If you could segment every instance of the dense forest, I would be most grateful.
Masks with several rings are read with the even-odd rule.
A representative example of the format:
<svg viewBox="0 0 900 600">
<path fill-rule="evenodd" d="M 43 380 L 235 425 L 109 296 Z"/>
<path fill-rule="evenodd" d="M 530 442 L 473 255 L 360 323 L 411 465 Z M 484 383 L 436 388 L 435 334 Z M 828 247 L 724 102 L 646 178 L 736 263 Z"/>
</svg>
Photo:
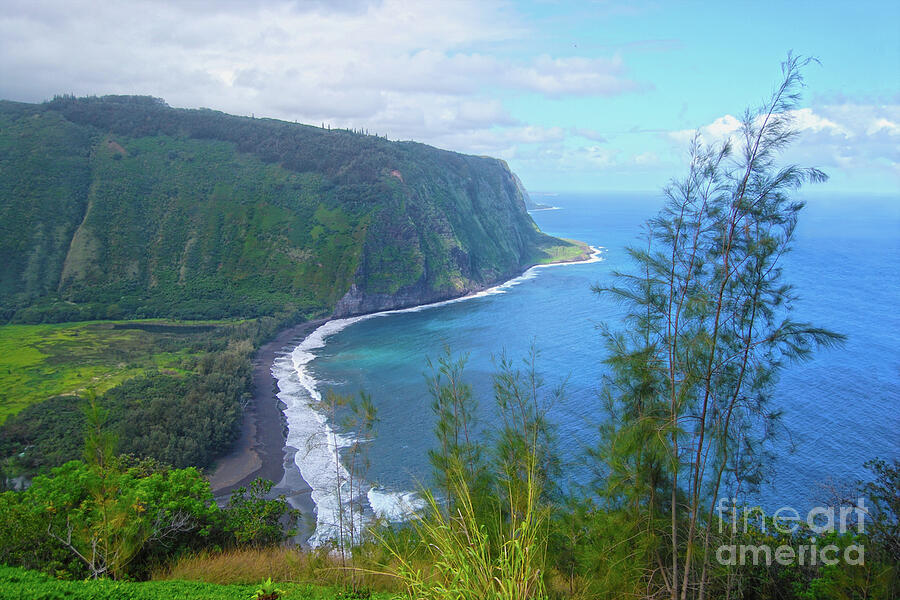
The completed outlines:
<svg viewBox="0 0 900 600">
<path fill-rule="evenodd" d="M 495 159 L 462 155 L 411 142 L 392 142 L 380 137 L 271 120 L 236 117 L 209 110 L 173 109 L 157 98 L 107 95 L 99 98 L 60 97 L 40 105 L 0 102 L 0 258 L 5 266 L 0 277 L 0 320 L 24 323 L 117 318 L 173 317 L 182 319 L 327 314 L 353 289 L 340 311 L 350 313 L 450 297 L 500 281 L 547 257 L 546 248 L 570 244 L 541 234 L 525 211 L 522 190 L 505 164 Z"/>
<path fill-rule="evenodd" d="M 43 472 L 79 456 L 84 442 L 85 419 L 83 409 L 90 398 L 110 413 L 106 427 L 119 437 L 118 452 L 156 460 L 175 467 L 209 467 L 219 455 L 228 450 L 239 435 L 244 408 L 250 400 L 250 362 L 255 348 L 275 331 L 279 324 L 275 319 L 264 318 L 245 322 L 220 322 L 190 325 L 153 322 L 124 322 L 80 324 L 58 328 L 76 333 L 73 345 L 67 344 L 58 350 L 50 344 L 50 368 L 57 372 L 85 368 L 64 353 L 86 354 L 92 340 L 90 335 L 111 330 L 119 336 L 135 335 L 134 343 L 140 345 L 140 352 L 150 354 L 151 364 L 101 392 L 94 381 L 74 380 L 70 385 L 79 389 L 72 393 L 37 396 L 17 412 L 11 414 L 0 427 L 0 455 L 4 460 L 2 470 L 9 477 Z M 101 337 L 98 355 L 91 358 L 94 363 L 110 362 L 108 369 L 114 373 L 127 370 L 122 360 L 135 361 L 140 354 L 130 345 L 123 347 Z"/>
</svg>

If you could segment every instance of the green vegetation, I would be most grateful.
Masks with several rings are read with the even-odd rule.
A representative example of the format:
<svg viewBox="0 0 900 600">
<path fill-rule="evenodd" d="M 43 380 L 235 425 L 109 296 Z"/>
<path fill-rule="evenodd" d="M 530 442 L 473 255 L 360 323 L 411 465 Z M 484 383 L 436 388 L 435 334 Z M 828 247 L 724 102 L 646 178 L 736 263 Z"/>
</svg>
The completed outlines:
<svg viewBox="0 0 900 600">
<path fill-rule="evenodd" d="M 221 453 L 228 450 L 239 433 L 243 405 L 249 400 L 251 356 L 260 341 L 271 335 L 281 324 L 271 318 L 237 322 L 203 322 L 181 323 L 156 321 L 88 323 L 0 327 L 0 338 L 9 349 L 0 360 L 10 365 L 0 371 L 5 386 L 2 409 L 8 417 L 0 428 L 0 453 L 7 476 L 35 473 L 80 456 L 85 424 L 82 411 L 85 396 L 98 393 L 98 403 L 110 412 L 110 426 L 120 437 L 118 452 L 153 458 L 177 467 L 206 467 Z"/>
<path fill-rule="evenodd" d="M 535 368 L 535 353 L 519 368 L 503 357 L 494 380 L 494 401 L 497 427 L 490 431 L 491 444 L 474 441 L 475 424 L 473 417 L 478 401 L 463 378 L 464 359 L 453 359 L 449 352 L 433 368 L 431 387 L 439 445 L 430 455 L 436 487 L 441 493 L 440 499 L 429 490 L 423 491 L 426 501 L 423 518 L 412 521 L 411 535 L 382 534 L 381 543 L 388 548 L 390 557 L 387 569 L 403 583 L 409 598 L 432 599 L 457 598 L 461 600 L 547 598 L 548 537 L 551 509 L 549 494 L 555 463 L 552 433 L 543 415 L 556 394 L 545 394 Z"/>
<path fill-rule="evenodd" d="M 552 434 L 543 417 L 554 395 L 542 393 L 533 355 L 520 370 L 504 360 L 494 380 L 495 426 L 484 436 L 489 442 L 467 441 L 467 433 L 477 426 L 471 419 L 477 401 L 463 375 L 464 359 L 440 358 L 431 378 L 439 444 L 432 454 L 435 493 L 423 490 L 427 503 L 423 516 L 405 528 L 377 531 L 375 544 L 362 544 L 355 556 L 362 569 L 372 560 L 401 581 L 409 598 L 649 598 L 669 596 L 668 590 L 653 587 L 667 541 L 668 516 L 643 515 L 654 508 L 654 488 L 641 481 L 642 466 L 653 457 L 651 444 L 632 431 L 617 436 L 617 453 L 591 454 L 604 476 L 593 490 L 573 490 L 567 495 L 552 487 L 557 459 Z M 841 560 L 834 564 L 791 562 L 721 564 L 712 552 L 699 554 L 705 559 L 706 593 L 709 598 L 772 598 L 802 600 L 895 598 L 900 586 L 898 551 L 900 544 L 900 462 L 867 462 L 872 478 L 845 490 L 844 496 L 827 499 L 836 512 L 855 507 L 859 496 L 868 499 L 865 532 L 817 533 L 801 523 L 792 532 L 749 506 L 751 518 L 737 522 L 727 512 L 721 526 L 717 518 L 698 520 L 696 536 L 714 546 L 790 548 L 834 546 L 834 554 L 842 557 L 848 547 L 865 548 L 863 565 Z M 676 527 L 686 531 L 690 524 L 690 512 L 676 513 Z M 699 586 L 692 586 L 683 597 L 698 598 Z M 632 481 L 623 482 L 622 472 L 631 464 Z M 388 557 L 379 554 L 379 547 L 389 549 Z M 679 492 L 678 497 L 687 502 L 691 496 Z"/>
<path fill-rule="evenodd" d="M 592 251 L 590 247 L 586 244 L 576 240 L 558 239 L 553 242 L 548 243 L 540 246 L 540 252 L 535 259 L 536 264 L 545 264 L 565 262 L 571 262 L 585 259 L 591 255 Z M 562 241 L 564 243 L 553 243 Z"/>
<path fill-rule="evenodd" d="M 285 593 L 283 590 L 277 587 L 277 585 L 271 578 L 267 578 L 254 593 L 253 600 L 275 600 Z"/>
<path fill-rule="evenodd" d="M 9 415 L 18 413 L 27 405 L 60 395 L 75 396 L 89 389 L 101 393 L 133 377 L 159 371 L 175 374 L 186 374 L 185 366 L 200 356 L 200 351 L 191 347 L 190 337 L 200 329 L 213 329 L 217 323 L 193 323 L 187 326 L 172 324 L 166 329 L 167 323 L 162 321 L 125 322 L 124 321 L 32 325 L 0 325 L 0 423 Z"/>
<path fill-rule="evenodd" d="M 0 566 L 0 589 L 3 597 L 9 600 L 181 600 L 250 600 L 258 589 L 259 585 L 225 585 L 186 581 L 160 581 L 136 582 L 105 580 L 95 581 L 65 581 L 56 579 L 41 573 L 17 568 Z M 286 600 L 334 600 L 339 592 L 337 588 L 305 584 L 278 583 L 278 588 L 284 592 L 277 597 Z M 372 594 L 372 600 L 386 600 L 394 596 L 389 594 Z"/>
<path fill-rule="evenodd" d="M 477 402 L 464 378 L 464 361 L 447 355 L 437 362 L 431 381 L 441 443 L 433 454 L 435 494 L 423 491 L 428 503 L 420 520 L 375 529 L 370 536 L 359 536 L 345 559 L 330 550 L 304 551 L 279 545 L 284 538 L 269 526 L 290 513 L 282 500 L 262 501 L 267 484 L 255 482 L 256 491 L 220 510 L 212 501 L 207 482 L 193 469 L 173 470 L 150 461 L 106 457 L 112 441 L 102 427 L 93 429 L 86 462 L 74 461 L 35 479 L 28 491 L 0 493 L 0 552 L 7 564 L 38 568 L 62 578 L 89 576 L 83 549 L 96 547 L 98 556 L 115 558 L 93 564 L 118 578 L 93 582 L 58 581 L 39 574 L 5 567 L 0 570 L 0 587 L 5 595 L 45 589 L 48 597 L 154 597 L 152 593 L 204 594 L 253 593 L 269 578 L 284 597 L 343 598 L 616 598 L 645 598 L 646 578 L 657 570 L 640 561 L 654 547 L 645 541 L 647 522 L 635 518 L 631 505 L 579 495 L 563 496 L 552 484 L 557 472 L 555 444 L 543 415 L 557 394 L 543 391 L 533 357 L 518 366 L 504 359 L 494 379 L 495 424 L 485 441 L 466 441 L 466 428 L 478 426 L 470 418 Z M 853 544 L 865 546 L 865 564 L 709 565 L 709 597 L 821 600 L 833 598 L 893 598 L 898 587 L 897 550 L 900 546 L 900 464 L 874 461 L 868 465 L 874 477 L 848 492 L 850 500 L 836 498 L 834 506 L 852 506 L 858 494 L 866 496 L 870 509 L 865 533 L 816 534 L 803 525 L 793 533 L 778 533 L 770 519 L 751 520 L 747 531 L 704 521 L 698 525 L 700 537 L 711 536 L 712 544 L 774 544 L 792 546 L 834 544 L 840 554 Z M 125 577 L 164 580 L 145 583 L 123 583 Z M 606 489 L 600 499 L 614 497 Z"/>
<path fill-rule="evenodd" d="M 0 494 L 0 554 L 8 564 L 39 569 L 62 576 L 121 579 L 146 576 L 152 567 L 189 550 L 205 547 L 285 542 L 290 532 L 272 525 L 277 523 L 292 524 L 298 517 L 282 497 L 264 500 L 260 493 L 268 492 L 271 483 L 253 482 L 249 498 L 242 497 L 246 490 L 241 490 L 223 510 L 213 500 L 208 481 L 194 468 L 174 469 L 152 459 L 137 459 L 115 453 L 116 435 L 106 428 L 108 413 L 93 400 L 85 410 L 86 436 L 82 461 L 71 461 L 35 478 L 25 491 L 10 491 Z"/>
<path fill-rule="evenodd" d="M 504 163 L 493 159 L 460 155 L 413 143 L 399 143 L 361 134 L 274 121 L 235 117 L 207 110 L 178 110 L 152 98 L 112 96 L 100 98 L 59 97 L 40 106 L 0 101 L 0 259 L 5 267 L 0 277 L 0 320 L 24 323 L 155 317 L 190 319 L 273 316 L 294 319 L 330 313 L 354 283 L 362 299 L 354 311 L 444 298 L 496 282 L 526 267 L 538 247 L 553 241 L 539 232 L 524 209 L 522 190 Z"/>
<path fill-rule="evenodd" d="M 746 113 L 735 153 L 731 141 L 710 148 L 695 139 L 688 176 L 667 188 L 667 203 L 631 254 L 637 268 L 598 292 L 623 302 L 625 322 L 602 332 L 609 349 L 602 396 L 609 414 L 586 457 L 598 477 L 588 489 L 559 489 L 560 460 L 546 412 L 561 391 L 546 392 L 537 373 L 537 352 L 520 364 L 501 356 L 494 380 L 490 426 L 476 424 L 478 399 L 465 378 L 465 360 L 448 352 L 432 364 L 430 388 L 438 445 L 430 454 L 433 478 L 422 514 L 405 525 L 379 523 L 366 532 L 357 528 L 362 506 L 351 504 L 333 547 L 306 552 L 284 546 L 298 516 L 281 497 L 271 498 L 272 482 L 256 481 L 220 508 L 196 468 L 233 439 L 253 348 L 283 322 L 270 318 L 199 325 L 185 338 L 174 324 L 124 323 L 148 334 L 134 364 L 142 373 L 80 403 L 64 395 L 26 408 L 0 429 L 3 453 L 16 469 L 43 469 L 26 490 L 0 492 L 0 576 L 3 597 L 366 598 L 544 600 L 561 598 L 780 599 L 892 599 L 900 594 L 900 462 L 869 461 L 870 478 L 829 501 L 835 512 L 856 509 L 856 497 L 866 497 L 865 530 L 823 531 L 790 516 L 788 528 L 749 506 L 747 513 L 721 514 L 719 500 L 762 483 L 776 411 L 770 406 L 777 373 L 791 361 L 806 359 L 817 346 L 839 343 L 841 336 L 792 319 L 793 293 L 780 272 L 802 205 L 790 197 L 802 183 L 825 178 L 818 170 L 775 166 L 775 156 L 795 137 L 790 125 L 801 64 L 789 56 L 782 84 L 760 113 Z M 43 107 L 4 106 L 14 132 L 30 127 L 77 146 L 81 126 L 125 136 L 82 159 L 109 152 L 112 170 L 140 157 L 154 144 L 219 155 L 219 160 L 262 161 L 270 172 L 259 184 L 268 186 L 286 167 L 304 175 L 296 183 L 356 199 L 308 206 L 310 246 L 295 245 L 296 258 L 354 263 L 352 278 L 371 298 L 413 290 L 418 272 L 437 272 L 426 284 L 456 291 L 499 274 L 509 256 L 520 264 L 584 252 L 580 244 L 541 239 L 533 228 L 525 245 L 507 237 L 465 255 L 502 217 L 475 205 L 513 180 L 505 169 L 490 167 L 450 186 L 439 185 L 424 171 L 436 151 L 375 140 L 195 111 L 173 111 L 154 100 L 128 98 L 78 100 L 63 98 Z M 251 277 L 244 311 L 270 311 L 258 285 L 271 284 L 252 229 L 232 230 L 246 212 L 229 204 L 234 192 L 225 184 L 209 192 L 236 221 L 219 221 L 195 263 L 185 259 L 199 238 L 175 261 L 198 278 L 173 286 L 156 247 L 122 250 L 111 263 L 119 281 L 136 281 L 115 310 L 132 311 L 131 297 L 147 307 L 166 297 L 177 312 L 201 307 L 177 300 L 182 290 L 222 292 L 218 272 Z M 103 238 L 141 227 L 141 212 L 116 207 L 106 176 L 90 185 L 86 224 L 93 209 L 124 225 L 108 232 L 78 228 L 62 260 L 57 238 L 43 237 L 41 254 L 7 282 L 22 305 L 11 313 L 17 319 L 60 316 L 63 303 L 48 291 L 47 267 L 62 262 L 64 294 L 114 289 L 85 257 L 118 249 L 128 236 L 109 246 Z M 102 333 L 104 324 L 35 328 L 31 344 L 11 348 L 14 368 L 52 369 L 55 355 L 67 370 L 59 379 L 72 386 L 79 368 L 110 365 L 117 348 L 131 348 L 142 333 Z M 366 467 L 365 441 L 378 419 L 365 394 L 357 401 L 329 394 L 332 422 L 342 416 L 359 441 L 341 456 L 348 465 L 347 490 L 354 497 Z M 281 320 L 336 299 L 350 279 L 322 264 L 314 277 L 336 277 L 339 286 L 278 309 Z M 383 160 L 408 147 L 421 154 L 401 178 L 382 174 Z M 844 560 L 779 560 L 778 551 L 813 547 Z M 481 160 L 442 153 L 458 176 Z M 389 194 L 377 212 L 358 203 L 376 188 Z M 752 546 L 751 561 L 728 562 L 721 550 Z M 88 338 L 84 359 L 67 358 L 73 337 Z M 299 134 L 321 137 L 331 153 L 297 144 Z M 407 182 L 417 182 L 430 200 L 418 203 Z M 275 215 L 266 232 L 284 215 L 256 206 L 253 215 Z M 338 585 L 329 589 L 289 584 L 298 580 Z M 404 269 L 411 279 L 384 277 L 389 268 Z M 239 237 L 240 253 L 216 254 Z M 115 186 L 139 185 L 140 169 Z M 475 213 L 485 217 L 459 227 L 458 218 Z M 56 465 L 77 448 L 84 458 Z M 74 310 L 111 307 L 92 300 Z M 58 182 L 37 180 L 33 189 L 49 189 Z M 25 156 L 27 145 L 1 151 Z M 70 435 L 76 426 L 85 432 L 75 443 Z M 125 581 L 150 578 L 205 581 Z M 362 142 L 371 154 L 355 155 Z"/>
<path fill-rule="evenodd" d="M 229 499 L 225 526 L 232 533 L 237 544 L 255 547 L 263 547 L 275 545 L 296 534 L 295 530 L 284 528 L 285 517 L 289 522 L 294 522 L 300 518 L 300 513 L 293 509 L 288 509 L 283 495 L 278 497 L 278 502 L 271 502 L 270 492 L 273 485 L 271 481 L 257 479 L 250 483 L 249 489 L 241 487 L 234 490 Z"/>
<path fill-rule="evenodd" d="M 826 180 L 821 171 L 790 166 L 776 169 L 772 160 L 794 137 L 790 121 L 801 82 L 798 60 L 790 57 L 783 67 L 785 77 L 764 108 L 746 113 L 738 140 L 710 146 L 694 139 L 688 176 L 666 188 L 667 203 L 658 216 L 648 222 L 647 239 L 628 251 L 636 264 L 635 274 L 621 275 L 614 286 L 596 291 L 613 297 L 627 309 L 626 325 L 605 330 L 610 372 L 604 391 L 609 414 L 596 455 L 607 468 L 597 491 L 606 506 L 615 506 L 635 528 L 630 561 L 643 567 L 621 582 L 623 594 L 646 588 L 673 598 L 704 597 L 712 587 L 729 594 L 727 581 L 717 579 L 712 535 L 716 503 L 725 490 L 754 488 L 764 479 L 768 445 L 779 412 L 770 405 L 777 375 L 786 364 L 807 358 L 816 347 L 838 344 L 844 337 L 792 318 L 793 289 L 782 279 L 781 258 L 790 246 L 801 204 L 790 197 L 803 183 Z"/>
<path fill-rule="evenodd" d="M 317 316 L 365 312 L 457 296 L 515 275 L 530 264 L 573 255 L 571 246 L 540 233 L 524 209 L 521 185 L 502 161 L 447 152 L 415 143 L 396 143 L 358 133 L 231 116 L 212 111 L 172 109 L 153 97 L 110 96 L 101 98 L 59 97 L 40 106 L 0 101 L 0 303 L 0 340 L 0 455 L 8 475 L 27 474 L 77 457 L 81 441 L 80 397 L 88 390 L 98 393 L 122 442 L 120 451 L 156 458 L 175 466 L 206 466 L 234 441 L 249 383 L 249 358 L 259 341 L 273 332 L 272 323 L 288 324 Z M 149 318 L 191 320 L 184 329 L 152 327 Z M 240 324 L 203 319 L 247 319 L 243 333 Z"/>
</svg>

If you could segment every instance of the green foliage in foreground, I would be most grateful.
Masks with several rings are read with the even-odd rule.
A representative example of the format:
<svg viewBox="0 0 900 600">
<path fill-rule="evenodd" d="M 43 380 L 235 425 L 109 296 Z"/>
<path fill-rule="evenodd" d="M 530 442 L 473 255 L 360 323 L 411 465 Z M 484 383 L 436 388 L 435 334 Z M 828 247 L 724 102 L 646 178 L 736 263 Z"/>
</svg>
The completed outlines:
<svg viewBox="0 0 900 600">
<path fill-rule="evenodd" d="M 738 490 L 753 490 L 767 478 L 779 414 L 775 383 L 785 365 L 808 359 L 816 348 L 838 345 L 844 337 L 797 319 L 792 311 L 797 296 L 783 273 L 783 256 L 789 251 L 802 204 L 791 197 L 803 185 L 827 179 L 818 169 L 776 164 L 796 135 L 790 117 L 798 104 L 803 62 L 791 56 L 782 64 L 783 79 L 764 106 L 746 112 L 737 139 L 706 145 L 699 135 L 693 139 L 688 174 L 665 189 L 666 201 L 659 214 L 647 222 L 644 239 L 628 251 L 635 266 L 629 273 L 617 274 L 613 285 L 595 290 L 625 307 L 625 319 L 604 329 L 608 370 L 602 395 L 608 417 L 600 428 L 600 443 L 594 456 L 602 466 L 595 491 L 603 505 L 623 510 L 631 523 L 638 523 L 626 559 L 641 566 L 636 578 L 624 581 L 622 593 L 646 588 L 653 595 L 704 599 L 717 584 L 728 594 L 727 576 L 715 572 L 714 513 L 717 500 Z"/>
<path fill-rule="evenodd" d="M 647 595 L 647 581 L 659 568 L 645 558 L 654 551 L 651 528 L 665 529 L 667 516 L 651 522 L 627 503 L 607 500 L 621 487 L 614 478 L 598 486 L 596 495 L 547 493 L 553 478 L 543 465 L 553 465 L 554 450 L 544 422 L 539 380 L 534 378 L 533 360 L 524 371 L 503 360 L 493 388 L 499 426 L 487 442 L 467 443 L 465 432 L 475 426 L 472 418 L 478 401 L 462 374 L 464 361 L 446 356 L 438 361 L 432 381 L 433 407 L 438 417 L 436 430 L 439 446 L 431 453 L 435 486 L 440 496 L 424 490 L 426 504 L 421 517 L 404 528 L 381 530 L 376 536 L 389 555 L 379 561 L 406 586 L 408 597 L 417 599 L 640 598 L 671 596 L 659 594 Z M 900 591 L 898 552 L 900 548 L 900 463 L 875 460 L 866 464 L 873 478 L 828 501 L 836 513 L 855 506 L 857 497 L 866 497 L 865 532 L 816 533 L 802 523 L 792 532 L 778 531 L 772 518 L 753 510 L 733 528 L 727 512 L 723 521 L 700 519 L 696 526 L 699 539 L 708 539 L 711 551 L 700 556 L 706 561 L 707 598 L 803 600 L 889 600 Z M 833 555 L 842 558 L 835 564 L 795 560 L 791 564 L 728 562 L 726 557 L 743 555 L 742 548 L 767 546 L 770 552 L 783 546 L 800 553 L 815 544 L 818 553 L 833 544 Z M 846 559 L 846 552 L 856 553 L 864 547 L 864 565 Z M 676 526 L 683 527 L 690 521 L 688 515 L 676 514 Z M 718 547 L 732 548 L 732 554 L 717 554 Z"/>
<path fill-rule="evenodd" d="M 463 375 L 463 361 L 446 356 L 436 364 L 432 386 L 442 443 L 432 456 L 439 497 L 425 492 L 427 503 L 422 520 L 381 530 L 354 548 L 344 582 L 351 594 L 369 584 L 359 576 L 373 572 L 392 575 L 391 584 L 406 586 L 406 597 L 442 599 L 642 598 L 648 566 L 640 558 L 648 548 L 642 539 L 646 525 L 627 504 L 602 504 L 581 496 L 562 497 L 552 489 L 555 451 L 543 414 L 553 395 L 544 395 L 531 360 L 523 369 L 503 359 L 495 379 L 496 426 L 489 442 L 465 442 L 465 429 L 475 425 L 470 417 L 477 401 Z M 261 497 L 269 486 L 256 482 L 249 496 L 222 509 L 213 504 L 206 481 L 194 469 L 171 470 L 149 461 L 105 460 L 112 442 L 101 429 L 89 436 L 92 461 L 70 463 L 36 479 L 28 491 L 0 493 L 0 554 L 6 562 L 44 570 L 60 577 L 81 578 L 90 574 L 68 544 L 86 556 L 85 549 L 95 547 L 119 566 L 107 570 L 126 578 L 142 578 L 184 556 L 227 548 L 254 548 L 282 542 L 284 533 L 276 525 L 289 510 L 281 501 L 267 507 Z M 851 544 L 865 544 L 865 565 L 710 565 L 708 597 L 799 600 L 894 598 L 898 589 L 897 565 L 900 464 L 874 461 L 867 465 L 875 478 L 859 485 L 850 498 L 865 495 L 870 509 L 865 535 L 817 536 L 819 549 L 832 542 L 842 550 Z M 805 528 L 792 535 L 777 535 L 752 523 L 748 532 L 719 531 L 715 521 L 698 524 L 700 536 L 711 535 L 712 545 L 809 545 L 812 535 Z M 140 584 L 48 582 L 52 593 L 93 594 L 101 599 L 109 588 L 129 599 L 156 587 Z M 285 559 L 276 572 L 291 572 L 318 582 L 316 570 L 296 571 L 304 559 Z M 302 588 L 278 584 L 288 598 Z M 260 554 L 245 558 L 257 571 Z M 232 562 L 228 569 L 241 574 L 241 562 Z M 334 592 L 316 588 L 324 599 Z M 333 573 L 337 561 L 322 566 Z M 259 586 L 232 588 L 254 592 Z"/>
<path fill-rule="evenodd" d="M 181 581 L 162 581 L 132 582 L 107 580 L 85 581 L 68 581 L 58 580 L 41 573 L 14 567 L 0 566 L 0 596 L 6 600 L 250 600 L 260 586 L 248 585 L 226 585 Z M 331 600 L 337 597 L 339 592 L 334 588 L 302 584 L 278 583 L 278 589 L 284 592 L 277 597 L 287 600 Z M 371 597 L 376 600 L 386 600 L 393 595 L 375 593 Z"/>
<path fill-rule="evenodd" d="M 820 544 L 866 544 L 866 563 L 733 565 L 714 558 L 722 544 L 798 546 L 813 542 L 809 531 L 773 536 L 767 522 L 744 531 L 718 528 L 713 505 L 732 477 L 752 486 L 765 475 L 758 468 L 765 439 L 754 440 L 754 417 L 770 418 L 763 405 L 782 361 L 805 355 L 814 344 L 834 338 L 829 333 L 781 321 L 781 304 L 791 298 L 789 287 L 780 284 L 777 262 L 789 242 L 800 206 L 786 196 L 805 176 L 792 166 L 773 174 L 771 156 L 793 137 L 784 116 L 791 102 L 776 100 L 763 122 L 748 113 L 743 130 L 752 147 L 737 168 L 719 169 L 731 150 L 710 152 L 696 144 L 690 177 L 670 190 L 668 208 L 650 224 L 651 248 L 632 251 L 641 271 L 611 292 L 631 302 L 627 334 L 609 333 L 612 372 L 604 392 L 614 418 L 603 426 L 600 447 L 589 457 L 599 476 L 589 494 L 563 497 L 553 488 L 556 460 L 533 359 L 521 370 L 503 358 L 493 386 L 497 426 L 489 443 L 473 437 L 476 399 L 462 377 L 463 361 L 445 357 L 435 367 L 431 385 L 440 446 L 432 455 L 436 487 L 444 497 L 424 493 L 428 504 L 420 520 L 378 532 L 379 539 L 354 548 L 353 560 L 381 552 L 383 568 L 405 586 L 408 598 L 520 600 L 554 598 L 727 598 L 804 600 L 894 598 L 898 595 L 900 464 L 881 461 L 868 463 L 875 480 L 858 485 L 857 493 L 871 499 L 870 530 L 846 535 L 817 535 Z M 266 485 L 257 485 L 247 500 L 232 502 L 225 517 L 212 501 L 207 484 L 195 469 L 171 470 L 152 461 L 111 460 L 113 441 L 99 426 L 101 411 L 93 407 L 85 462 L 71 462 L 35 479 L 28 491 L 0 493 L 0 557 L 65 576 L 139 577 L 183 553 L 230 544 L 279 543 L 274 511 L 258 504 Z M 61 582 L 17 569 L 0 568 L 0 590 L 5 597 L 58 598 L 248 597 L 261 587 L 182 583 Z M 380 248 L 372 264 L 415 262 L 417 257 Z M 196 374 L 213 378 L 229 366 L 212 358 L 196 365 Z M 284 597 L 315 597 L 334 592 L 283 585 Z M 338 230 L 347 226 L 340 214 L 322 209 L 319 220 Z M 138 381 L 134 398 L 176 383 Z M 229 344 L 219 355 L 234 351 L 235 364 L 246 364 L 246 354 Z M 788 61 L 784 91 L 788 101 L 795 62 Z M 143 413 L 149 421 L 174 407 L 163 402 L 158 413 Z M 382 281 L 377 289 L 394 291 L 396 282 Z M 355 581 L 345 597 L 358 597 Z"/>
<path fill-rule="evenodd" d="M 290 533 L 275 525 L 283 522 L 290 528 L 299 516 L 282 497 L 262 497 L 271 487 L 271 483 L 255 481 L 248 499 L 233 497 L 227 508 L 220 509 L 213 499 L 208 482 L 195 468 L 172 469 L 151 460 L 136 460 L 114 454 L 115 435 L 103 429 L 105 412 L 94 402 L 86 414 L 89 427 L 83 461 L 71 461 L 54 469 L 47 475 L 37 476 L 26 490 L 0 493 L 0 557 L 6 563 L 45 571 L 63 577 L 123 578 L 146 577 L 151 569 L 185 552 L 208 548 L 284 543 Z M 241 489 L 234 493 L 243 495 L 247 490 Z"/>
<path fill-rule="evenodd" d="M 448 351 L 432 368 L 430 383 L 433 410 L 438 418 L 436 426 L 439 447 L 430 453 L 435 483 L 441 497 L 427 490 L 423 492 L 426 502 L 422 518 L 412 521 L 411 538 L 387 533 L 381 539 L 389 554 L 389 571 L 406 586 L 408 597 L 418 599 L 503 600 L 548 598 L 547 545 L 552 507 L 548 495 L 555 466 L 552 432 L 543 415 L 556 394 L 547 394 L 535 370 L 535 353 L 520 367 L 502 356 L 494 382 L 494 399 L 497 426 L 490 431 L 492 444 L 480 444 L 468 435 L 474 429 L 477 400 L 462 377 L 465 359 L 454 359 Z"/>
<path fill-rule="evenodd" d="M 230 498 L 225 515 L 225 527 L 233 536 L 236 544 L 260 547 L 275 545 L 296 534 L 296 529 L 284 530 L 285 515 L 289 522 L 295 522 L 301 517 L 300 512 L 295 509 L 288 509 L 283 496 L 279 496 L 277 502 L 272 502 L 270 493 L 274 483 L 267 480 L 257 479 L 250 483 L 249 489 L 240 486 L 234 490 Z"/>
</svg>

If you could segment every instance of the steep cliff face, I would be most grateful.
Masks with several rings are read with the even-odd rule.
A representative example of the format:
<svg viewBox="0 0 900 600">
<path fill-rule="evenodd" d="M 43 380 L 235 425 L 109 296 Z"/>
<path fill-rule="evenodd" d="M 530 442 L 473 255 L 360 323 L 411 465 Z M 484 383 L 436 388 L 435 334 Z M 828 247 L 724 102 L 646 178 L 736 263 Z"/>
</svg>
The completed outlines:
<svg viewBox="0 0 900 600">
<path fill-rule="evenodd" d="M 432 165 L 414 165 L 411 173 L 404 175 L 397 194 L 380 208 L 380 217 L 370 227 L 354 282 L 335 307 L 335 314 L 341 316 L 407 306 L 455 297 L 510 278 L 538 259 L 541 247 L 556 241 L 540 233 L 524 209 L 523 199 L 512 174 L 503 162 L 493 159 L 445 153 L 429 148 L 417 148 L 419 155 L 434 153 Z M 433 177 L 438 168 L 441 178 Z"/>
<path fill-rule="evenodd" d="M 524 208 L 522 185 L 501 160 L 450 153 L 420 144 L 270 120 L 235 117 L 212 111 L 172 109 L 157 99 L 138 97 L 62 98 L 40 105 L 0 102 L 0 302 L 0 319 L 22 321 L 162 316 L 196 318 L 294 313 L 348 315 L 454 297 L 504 280 L 545 257 L 545 248 L 567 244 L 540 233 Z"/>
</svg>

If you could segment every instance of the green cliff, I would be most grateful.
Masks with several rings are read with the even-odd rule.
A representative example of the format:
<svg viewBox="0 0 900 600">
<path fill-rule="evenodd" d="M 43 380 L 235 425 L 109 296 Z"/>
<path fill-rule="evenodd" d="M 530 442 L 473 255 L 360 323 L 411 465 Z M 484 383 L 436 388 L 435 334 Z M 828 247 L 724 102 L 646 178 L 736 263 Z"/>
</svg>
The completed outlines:
<svg viewBox="0 0 900 600">
<path fill-rule="evenodd" d="M 0 320 L 17 322 L 156 317 L 190 318 L 249 317 L 271 314 L 348 314 L 403 306 L 457 296 L 513 276 L 529 265 L 546 260 L 552 248 L 570 244 L 540 233 L 524 208 L 522 187 L 503 161 L 443 151 L 421 144 L 273 120 L 236 117 L 209 110 L 172 109 L 156 98 L 125 96 L 95 98 L 60 97 L 40 105 L 0 102 Z"/>
</svg>

